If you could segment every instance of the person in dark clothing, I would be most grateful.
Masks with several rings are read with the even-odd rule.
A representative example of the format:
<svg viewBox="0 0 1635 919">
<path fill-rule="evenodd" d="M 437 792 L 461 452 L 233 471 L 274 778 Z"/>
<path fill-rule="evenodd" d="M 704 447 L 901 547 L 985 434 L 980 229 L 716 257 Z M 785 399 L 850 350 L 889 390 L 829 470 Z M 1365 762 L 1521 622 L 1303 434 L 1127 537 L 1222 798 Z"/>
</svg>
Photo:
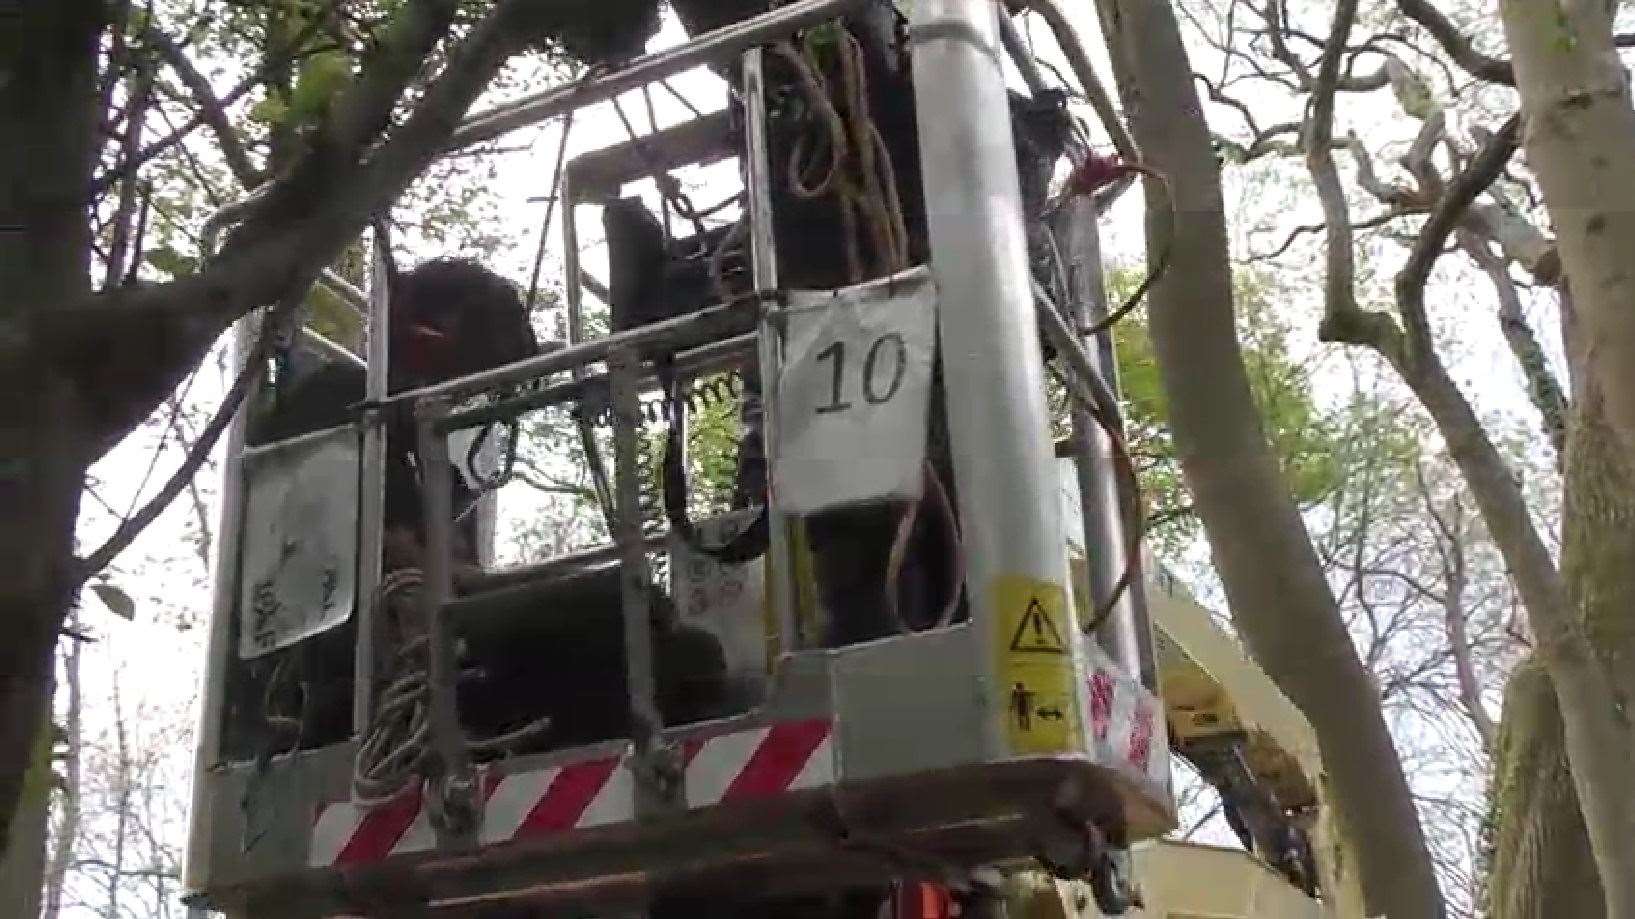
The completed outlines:
<svg viewBox="0 0 1635 919">
<path fill-rule="evenodd" d="M 427 386 L 526 358 L 538 353 L 538 344 L 522 301 L 511 283 L 473 261 L 447 258 L 426 262 L 396 279 L 390 292 L 389 392 L 396 393 Z M 252 444 L 265 443 L 350 422 L 355 407 L 365 399 L 365 371 L 351 363 L 331 362 L 295 379 L 274 395 L 269 406 L 251 424 L 247 439 Z M 387 418 L 388 442 L 385 495 L 386 569 L 417 566 L 418 548 L 424 541 L 413 411 L 404 405 Z M 454 501 L 456 516 L 465 518 L 457 536 L 457 561 L 475 562 L 475 523 L 466 513 L 477 497 L 456 474 Z"/>
<path fill-rule="evenodd" d="M 424 263 L 394 279 L 390 291 L 388 390 L 397 394 L 530 357 L 539 348 L 522 301 L 511 283 L 471 260 L 440 259 Z M 245 674 L 249 682 L 234 695 L 236 705 L 247 708 L 251 738 L 235 744 L 238 749 L 281 749 L 287 743 L 318 747 L 346 737 L 349 731 L 356 619 L 258 661 Z M 245 438 L 250 445 L 270 443 L 351 423 L 366 395 L 366 372 L 352 361 L 330 361 L 303 369 L 284 362 L 288 378 L 277 380 L 272 394 L 251 416 Z M 382 561 L 385 575 L 422 567 L 426 537 L 421 500 L 421 473 L 412 406 L 391 409 L 385 420 L 386 440 Z M 386 649 L 402 649 L 423 632 L 422 613 L 411 589 L 388 598 L 379 638 Z M 455 526 L 452 556 L 456 569 L 477 564 L 475 515 L 468 513 L 479 496 L 456 469 L 453 475 Z M 299 712 L 297 738 L 260 739 L 260 721 L 273 712 Z"/>
</svg>

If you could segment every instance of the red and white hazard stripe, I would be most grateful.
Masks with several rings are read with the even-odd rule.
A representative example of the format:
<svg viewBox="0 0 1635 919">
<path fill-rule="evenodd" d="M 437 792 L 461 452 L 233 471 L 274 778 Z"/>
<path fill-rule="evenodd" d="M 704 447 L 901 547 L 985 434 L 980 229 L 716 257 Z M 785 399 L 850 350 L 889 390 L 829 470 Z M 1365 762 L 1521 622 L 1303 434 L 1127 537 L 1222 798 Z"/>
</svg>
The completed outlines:
<svg viewBox="0 0 1635 919">
<path fill-rule="evenodd" d="M 688 808 L 694 808 L 766 798 L 789 792 L 832 784 L 836 778 L 832 741 L 832 723 L 828 718 L 775 723 L 761 728 L 701 738 L 689 738 L 683 742 Z"/>
<path fill-rule="evenodd" d="M 688 808 L 760 799 L 835 782 L 831 721 L 827 718 L 783 722 L 738 732 L 683 739 Z M 633 776 L 622 758 L 612 757 L 501 775 L 486 769 L 480 778 L 484 800 L 479 842 L 486 846 L 634 820 Z M 346 801 L 321 808 L 312 832 L 308 864 L 315 867 L 345 867 L 434 849 L 436 840 L 421 785 L 416 782 L 385 803 L 370 808 Z"/>
<path fill-rule="evenodd" d="M 635 812 L 631 775 L 617 756 L 584 761 L 550 768 L 502 775 L 485 770 L 481 784 L 484 800 L 480 843 L 489 845 L 632 820 Z M 370 863 L 392 856 L 429 851 L 435 847 L 435 836 L 420 783 L 413 783 L 388 802 L 370 808 L 344 801 L 321 808 L 312 832 L 308 864 L 315 867 L 338 867 Z"/>
</svg>

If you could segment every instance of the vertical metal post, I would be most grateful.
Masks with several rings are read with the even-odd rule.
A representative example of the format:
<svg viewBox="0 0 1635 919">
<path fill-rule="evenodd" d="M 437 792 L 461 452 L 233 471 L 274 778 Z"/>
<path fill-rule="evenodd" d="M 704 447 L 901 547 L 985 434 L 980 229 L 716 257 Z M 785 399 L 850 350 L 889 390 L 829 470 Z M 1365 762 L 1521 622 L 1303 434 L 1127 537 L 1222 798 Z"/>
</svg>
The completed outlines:
<svg viewBox="0 0 1635 919">
<path fill-rule="evenodd" d="M 563 256 L 567 343 L 571 347 L 584 341 L 583 316 L 583 294 L 580 278 L 581 266 L 577 230 L 577 198 L 570 170 L 564 167 L 562 177 L 558 185 L 563 219 Z"/>
<path fill-rule="evenodd" d="M 664 808 L 669 795 L 663 775 L 660 735 L 664 725 L 657 707 L 653 659 L 650 584 L 646 544 L 641 527 L 641 474 L 638 461 L 638 433 L 642 424 L 639 400 L 640 359 L 634 350 L 620 347 L 609 354 L 607 361 L 613 414 L 615 498 L 612 536 L 620 548 L 623 625 L 631 735 L 637 764 L 638 814 L 649 814 Z"/>
<path fill-rule="evenodd" d="M 427 639 L 427 693 L 429 745 L 436 766 L 430 772 L 432 786 L 428 791 L 438 803 L 446 819 L 438 831 L 440 846 L 467 847 L 474 841 L 475 791 L 464 734 L 460 726 L 456 700 L 458 669 L 454 633 L 445 609 L 452 592 L 453 469 L 449 457 L 447 436 L 438 428 L 449 407 L 443 400 L 429 399 L 415 403 L 416 455 L 420 468 L 422 495 L 422 518 L 425 536 L 421 601 Z"/>
<path fill-rule="evenodd" d="M 1072 413 L 1074 440 L 1080 445 L 1075 460 L 1082 511 L 1091 608 L 1103 609 L 1129 564 L 1124 514 L 1126 482 L 1114 458 L 1111 439 L 1086 409 L 1076 406 Z M 1106 315 L 1104 286 L 1100 258 L 1096 206 L 1089 197 L 1079 197 L 1058 212 L 1055 223 L 1069 288 L 1062 294 L 1068 298 L 1075 325 L 1084 328 Z M 1135 576 L 1095 635 L 1100 646 L 1128 673 L 1147 683 L 1152 669 L 1150 661 L 1151 636 L 1146 614 L 1143 582 Z M 1117 372 L 1110 334 L 1105 332 L 1084 341 L 1090 362 L 1116 394 Z"/>
<path fill-rule="evenodd" d="M 362 734 L 372 719 L 375 683 L 378 612 L 376 608 L 382 565 L 386 432 L 383 412 L 371 409 L 363 415 L 361 437 L 358 524 L 357 585 L 357 622 L 354 674 L 353 734 Z M 372 249 L 366 340 L 366 402 L 374 405 L 388 395 L 390 322 L 387 258 L 387 238 L 377 233 Z"/>
<path fill-rule="evenodd" d="M 217 784 L 212 778 L 220 762 L 225 683 L 229 656 L 236 654 L 232 623 L 236 610 L 243 522 L 244 484 L 242 454 L 247 413 L 254 400 L 253 392 L 240 406 L 228 428 L 224 453 L 221 495 L 212 568 L 212 609 L 206 648 L 206 660 L 195 748 L 188 842 L 184 863 L 183 887 L 188 890 L 200 890 L 212 875 L 210 862 L 212 846 L 210 827 L 214 804 L 209 791 Z M 229 347 L 228 367 L 236 371 L 251 352 L 257 332 L 254 318 L 244 317 L 234 324 Z"/>
<path fill-rule="evenodd" d="M 563 254 L 568 346 L 572 347 L 585 341 L 580 256 L 577 231 L 577 200 L 570 170 L 565 170 L 559 185 L 563 215 Z M 576 423 L 582 447 L 605 523 L 612 535 L 615 510 L 612 493 L 591 418 L 578 418 Z M 585 378 L 586 371 L 583 365 L 576 365 L 570 373 L 576 381 Z"/>
<path fill-rule="evenodd" d="M 753 48 L 743 55 L 743 73 L 748 145 L 746 171 L 753 288 L 758 295 L 778 289 L 777 255 L 772 210 L 769 143 L 767 136 L 763 49 Z M 765 571 L 767 594 L 776 620 L 780 653 L 795 651 L 804 646 L 795 607 L 794 563 L 790 535 L 790 521 L 775 502 L 775 483 L 769 482 L 767 504 L 769 541 Z M 782 350 L 781 324 L 763 303 L 759 332 L 759 355 L 764 451 L 768 472 L 776 468 L 777 388 L 781 372 Z"/>
<path fill-rule="evenodd" d="M 1065 591 L 1067 568 L 1021 202 L 997 27 L 1001 6 L 991 0 L 915 0 L 911 20 L 912 62 L 932 265 L 940 293 L 939 322 L 948 423 L 968 568 L 967 581 L 981 684 L 991 711 L 1006 711 L 1005 688 L 997 684 L 1005 639 L 997 635 L 999 584 L 1017 577 L 1058 594 Z M 989 718 L 984 728 L 990 749 L 1009 752 L 1000 718 Z M 1069 654 L 1077 659 L 1077 643 L 1067 642 Z"/>
</svg>

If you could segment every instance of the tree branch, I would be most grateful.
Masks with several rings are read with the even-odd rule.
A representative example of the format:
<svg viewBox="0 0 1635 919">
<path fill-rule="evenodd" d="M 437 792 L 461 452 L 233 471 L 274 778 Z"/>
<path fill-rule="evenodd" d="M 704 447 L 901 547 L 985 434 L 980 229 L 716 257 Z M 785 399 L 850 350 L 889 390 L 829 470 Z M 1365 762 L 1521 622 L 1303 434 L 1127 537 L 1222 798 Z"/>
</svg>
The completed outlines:
<svg viewBox="0 0 1635 919">
<path fill-rule="evenodd" d="M 254 206 L 220 252 L 200 273 L 164 284 L 105 292 L 50 312 L 45 338 L 75 373 L 83 391 L 102 395 L 91 449 L 103 453 L 160 403 L 230 323 L 256 307 L 282 300 L 292 290 L 303 290 L 322 267 L 436 157 L 464 113 L 503 64 L 535 37 L 528 23 L 529 0 L 503 0 L 460 41 L 409 117 L 364 161 L 356 154 L 338 158 L 336 134 L 316 146 Z M 378 114 L 383 124 L 397 96 L 386 89 L 385 78 L 368 74 L 377 65 L 406 81 L 417 72 L 405 62 L 411 51 L 428 51 L 437 41 L 426 27 L 452 4 L 437 0 L 430 14 L 425 0 L 404 11 L 410 25 L 393 27 L 388 43 L 396 49 L 384 51 L 346 95 L 354 100 L 340 107 L 350 114 L 329 121 L 341 139 L 353 138 L 364 122 Z M 86 335 L 87 327 L 101 330 L 101 334 Z"/>
<path fill-rule="evenodd" d="M 1348 133 L 1346 146 L 1353 159 L 1360 185 L 1382 203 L 1395 207 L 1406 207 L 1416 204 L 1416 195 L 1409 189 L 1393 184 L 1387 184 L 1379 178 L 1374 168 L 1371 156 L 1359 138 L 1353 133 Z"/>
<path fill-rule="evenodd" d="M 1409 332 L 1411 346 L 1421 354 L 1429 353 L 1433 345 L 1423 305 L 1425 283 L 1449 236 L 1463 220 L 1467 207 L 1499 176 L 1519 145 L 1521 117 L 1518 113 L 1511 116 L 1483 147 L 1463 172 L 1456 177 L 1420 232 L 1396 281 L 1396 291 L 1400 311 Z"/>
<path fill-rule="evenodd" d="M 191 446 L 180 465 L 155 496 L 139 510 L 121 522 L 115 531 L 103 545 L 76 565 L 77 581 L 82 581 L 104 569 L 150 525 L 188 485 L 209 456 L 251 389 L 258 384 L 277 337 L 275 329 L 301 301 L 292 296 L 268 314 L 262 331 L 255 346 L 214 416 Z"/>
<path fill-rule="evenodd" d="M 131 235 L 137 204 L 137 183 L 132 179 L 122 183 L 112 222 L 112 228 L 105 268 L 104 289 L 119 286 L 131 241 Z M 152 72 L 146 61 L 139 60 L 129 80 L 122 159 L 127 163 L 134 162 L 140 151 L 143 127 L 152 84 Z"/>
<path fill-rule="evenodd" d="M 1286 252 L 1299 237 L 1319 232 L 1325 229 L 1324 224 L 1312 224 L 1293 227 L 1280 245 L 1271 251 L 1263 254 L 1250 254 L 1245 260 L 1252 262 L 1266 261 L 1278 258 Z M 1409 211 L 1391 209 L 1350 225 L 1353 231 L 1378 228 L 1409 213 Z"/>
<path fill-rule="evenodd" d="M 1338 0 L 1332 28 L 1315 77 L 1305 140 L 1306 160 L 1323 210 L 1326 241 L 1326 263 L 1323 318 L 1319 327 L 1319 337 L 1328 341 L 1354 341 L 1380 347 L 1390 347 L 1399 333 L 1392 321 L 1382 313 L 1360 310 L 1354 297 L 1355 268 L 1352 231 L 1345 194 L 1332 153 L 1334 104 L 1340 61 L 1357 13 L 1358 0 Z"/>
<path fill-rule="evenodd" d="M 144 32 L 144 41 L 152 47 L 188 89 L 199 109 L 196 119 L 209 126 L 216 139 L 224 160 L 242 187 L 252 190 L 263 181 L 264 175 L 250 160 L 241 139 L 229 120 L 224 103 L 204 76 L 170 36 L 151 24 Z M 187 131 L 180 129 L 172 134 L 179 140 Z M 166 138 L 167 145 L 176 142 Z M 149 158 L 154 154 L 143 151 Z M 134 169 L 127 164 L 126 170 Z"/>
<path fill-rule="evenodd" d="M 1515 84 L 1514 70 L 1510 62 L 1488 56 L 1475 48 L 1469 37 L 1464 34 L 1428 0 L 1398 0 L 1398 6 L 1407 17 L 1425 28 L 1459 66 L 1478 79 L 1510 86 Z"/>
<path fill-rule="evenodd" d="M 1539 413 L 1542 427 L 1554 447 L 1559 468 L 1565 456 L 1567 422 L 1569 415 L 1568 401 L 1533 330 L 1526 319 L 1515 283 L 1510 275 L 1506 262 L 1490 250 L 1485 239 L 1468 227 L 1458 230 L 1459 243 L 1488 277 L 1494 288 L 1498 303 L 1497 311 L 1500 328 L 1525 380 L 1529 397 Z"/>
<path fill-rule="evenodd" d="M 419 72 L 438 42 L 448 33 L 459 7 L 458 0 L 412 0 L 391 24 L 386 35 L 354 84 L 336 100 L 314 146 L 341 155 L 355 155 L 388 126 L 393 109 L 402 93 Z"/>
</svg>

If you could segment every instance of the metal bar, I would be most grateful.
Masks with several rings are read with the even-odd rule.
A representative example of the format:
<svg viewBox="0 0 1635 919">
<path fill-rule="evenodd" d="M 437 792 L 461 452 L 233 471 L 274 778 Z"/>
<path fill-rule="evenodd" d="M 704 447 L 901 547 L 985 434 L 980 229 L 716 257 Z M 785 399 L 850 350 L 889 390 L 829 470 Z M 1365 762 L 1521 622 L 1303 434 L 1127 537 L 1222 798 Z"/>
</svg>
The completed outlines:
<svg viewBox="0 0 1635 919">
<path fill-rule="evenodd" d="M 617 561 L 622 557 L 623 547 L 617 544 L 611 544 L 562 555 L 541 562 L 498 569 L 485 570 L 456 578 L 462 599 L 451 601 L 451 605 L 459 605 L 472 595 L 524 584 L 553 580 L 575 574 L 582 570 Z M 649 550 L 664 547 L 668 537 L 665 533 L 644 536 L 644 547 Z"/>
<path fill-rule="evenodd" d="M 778 289 L 777 253 L 772 211 L 770 161 L 764 77 L 764 51 L 753 47 L 744 56 L 743 73 L 748 149 L 746 172 L 753 284 L 759 292 Z M 804 647 L 796 609 L 795 570 L 789 519 L 773 499 L 769 487 L 768 502 L 768 555 L 765 569 L 766 585 L 778 631 L 779 653 L 788 653 Z M 759 333 L 760 403 L 764 450 L 769 478 L 776 462 L 777 390 L 782 361 L 782 339 L 778 319 L 763 309 Z M 745 399 L 755 398 L 746 387 Z"/>
<path fill-rule="evenodd" d="M 323 438 L 344 427 L 351 427 L 350 423 L 317 430 L 299 433 L 283 439 L 245 447 L 240 452 L 240 457 L 248 466 L 265 456 L 282 452 L 293 447 Z"/>
<path fill-rule="evenodd" d="M 456 700 L 458 666 L 455 645 L 456 638 L 446 606 L 452 594 L 453 503 L 452 494 L 454 470 L 449 459 L 447 438 L 436 430 L 447 403 L 430 398 L 416 403 L 416 454 L 420 464 L 422 516 L 425 535 L 423 578 L 420 600 L 427 636 L 427 697 L 430 753 L 433 757 L 428 793 L 439 799 L 445 819 L 436 829 L 440 848 L 464 848 L 474 844 L 474 788 L 465 737 L 460 726 Z"/>
<path fill-rule="evenodd" d="M 1095 610 L 1106 608 L 1118 583 L 1135 559 L 1129 559 L 1122 474 L 1116 462 L 1112 439 L 1088 409 L 1075 404 L 1071 417 L 1075 440 L 1085 447 L 1075 458 L 1083 520 L 1083 533 L 1091 606 Z M 1097 215 L 1093 201 L 1077 197 L 1057 213 L 1055 222 L 1068 282 L 1067 296 L 1075 325 L 1085 329 L 1104 312 L 1105 294 L 1101 267 Z M 1145 672 L 1140 631 L 1146 628 L 1143 583 L 1133 576 L 1095 636 L 1108 655 L 1131 675 Z M 1116 372 L 1096 340 L 1110 337 L 1106 333 L 1080 341 L 1059 321 L 1072 346 L 1063 351 L 1073 369 L 1072 377 L 1106 389 L 1109 402 L 1100 412 L 1114 427 L 1120 426 L 1116 397 L 1110 380 Z M 1045 307 L 1060 320 L 1065 320 L 1053 305 Z"/>
<path fill-rule="evenodd" d="M 615 193 L 622 184 L 651 176 L 654 168 L 673 169 L 681 166 L 707 164 L 733 155 L 735 151 L 731 143 L 731 120 L 728 112 L 724 110 L 693 119 L 652 134 L 582 154 L 569 161 L 568 172 L 577 190 L 571 201 L 590 200 Z"/>
<path fill-rule="evenodd" d="M 1034 280 L 1032 284 L 1035 305 L 1045 331 L 1073 373 L 1072 382 L 1084 387 L 1085 393 L 1100 411 L 1112 417 L 1117 416 L 1119 409 L 1113 390 L 1101 373 L 1102 364 L 1092 358 L 1074 329 L 1062 313 L 1061 308 L 1038 281 Z"/>
<path fill-rule="evenodd" d="M 366 361 L 342 345 L 307 327 L 302 327 L 296 331 L 298 336 L 315 351 L 335 362 L 347 363 L 359 368 L 366 368 Z"/>
<path fill-rule="evenodd" d="M 210 793 L 220 785 L 213 775 L 220 764 L 226 676 L 229 658 L 234 655 L 232 620 L 236 612 L 244 502 L 244 478 L 242 454 L 249 401 L 245 399 L 228 426 L 221 478 L 221 494 L 212 567 L 212 604 L 207 641 L 204 676 L 197 727 L 188 838 L 182 885 L 188 891 L 202 890 L 212 879 L 212 820 L 217 804 Z M 234 324 L 227 366 L 239 367 L 251 351 L 256 334 L 252 317 L 243 317 Z"/>
<path fill-rule="evenodd" d="M 566 172 L 561 177 L 560 193 L 565 204 L 563 214 L 564 276 L 569 280 L 566 284 L 566 314 L 567 336 L 570 348 L 585 340 L 581 286 L 574 281 L 581 273 L 577 228 L 577 212 L 575 204 L 575 183 L 571 174 Z M 575 425 L 605 525 L 612 534 L 614 511 L 612 489 L 590 419 L 581 417 L 575 419 Z M 570 369 L 576 382 L 584 376 L 583 364 Z"/>
<path fill-rule="evenodd" d="M 620 347 L 608 356 L 614 423 L 613 434 L 616 496 L 613 536 L 620 549 L 623 626 L 632 745 L 637 762 L 637 816 L 663 810 L 670 793 L 661 779 L 663 721 L 656 704 L 656 681 L 654 676 L 648 559 L 641 521 L 638 439 L 642 422 L 635 379 L 640 367 L 634 350 Z"/>
<path fill-rule="evenodd" d="M 967 595 L 971 601 L 977 683 L 991 712 L 1008 713 L 1005 684 L 999 671 L 1007 640 L 999 635 L 996 589 L 1006 578 L 1025 578 L 1037 591 L 1066 592 L 1067 570 L 1028 255 L 998 35 L 999 5 L 987 0 L 916 0 L 911 21 L 912 63 L 933 272 L 940 292 L 939 324 L 947 417 L 967 563 Z M 1012 755 L 1002 717 L 989 717 L 983 726 L 985 746 L 998 756 Z M 1077 642 L 1066 642 L 1075 673 L 1083 673 Z"/>
<path fill-rule="evenodd" d="M 563 263 L 565 283 L 565 308 L 567 341 L 570 348 L 584 341 L 582 292 L 580 284 L 576 281 L 582 272 L 578 242 L 576 201 L 575 192 L 576 186 L 571 171 L 564 171 L 559 188 L 559 193 L 563 201 Z"/>
<path fill-rule="evenodd" d="M 348 304 L 360 315 L 367 317 L 371 303 L 369 296 L 329 268 L 323 268 L 318 276 L 319 283 L 326 287 Z"/>
<path fill-rule="evenodd" d="M 429 398 L 455 399 L 514 383 L 541 378 L 603 360 L 617 347 L 665 351 L 697 346 L 739 333 L 753 321 L 751 306 L 759 297 L 752 297 L 710 307 L 670 319 L 583 342 L 520 361 L 427 387 L 391 395 L 382 404 L 388 406 Z"/>
<path fill-rule="evenodd" d="M 697 66 L 726 60 L 752 47 L 785 37 L 802 29 L 840 16 L 872 0 L 802 0 L 701 35 L 679 46 L 639 57 L 619 69 L 582 81 L 563 85 L 469 117 L 453 134 L 448 148 L 456 149 L 497 137 L 506 132 L 551 118 L 570 110 L 608 100 L 626 91 Z"/>
<path fill-rule="evenodd" d="M 373 718 L 376 663 L 375 659 L 378 588 L 382 575 L 383 526 L 385 493 L 386 433 L 383 413 L 365 411 L 361 424 L 357 574 L 357 621 L 353 690 L 354 734 L 364 733 Z M 390 312 L 386 239 L 376 236 L 371 254 L 365 395 L 369 403 L 376 403 L 388 393 L 389 366 Z"/>
<path fill-rule="evenodd" d="M 580 380 L 553 384 L 524 395 L 450 414 L 442 423 L 446 432 L 510 419 L 525 413 L 580 398 L 594 387 L 607 385 L 607 376 L 601 372 L 584 375 Z M 749 332 L 694 349 L 677 353 L 675 364 L 677 372 L 695 378 L 706 376 L 741 365 L 757 347 L 758 332 Z M 640 382 L 644 387 L 656 379 L 656 367 L 649 363 L 643 365 Z"/>
</svg>

